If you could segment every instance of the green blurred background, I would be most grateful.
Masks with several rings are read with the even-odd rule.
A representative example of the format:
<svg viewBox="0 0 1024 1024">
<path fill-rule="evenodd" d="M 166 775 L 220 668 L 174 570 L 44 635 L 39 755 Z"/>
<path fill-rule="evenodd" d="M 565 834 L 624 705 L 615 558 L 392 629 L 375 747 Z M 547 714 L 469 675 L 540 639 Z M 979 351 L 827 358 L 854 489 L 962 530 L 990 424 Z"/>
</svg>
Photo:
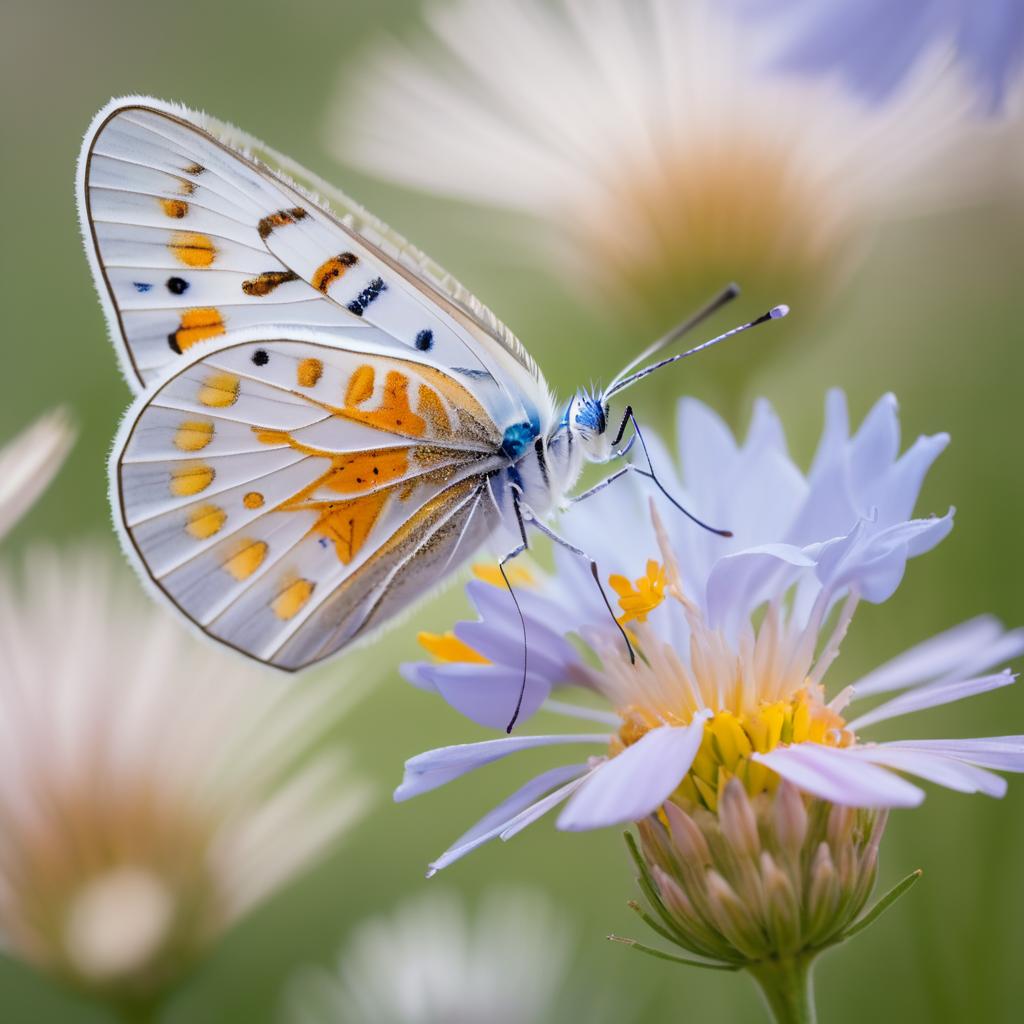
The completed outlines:
<svg viewBox="0 0 1024 1024">
<path fill-rule="evenodd" d="M 0 30 L 4 258 L 0 439 L 59 402 L 71 407 L 82 432 L 68 465 L 38 507 L 5 543 L 4 560 L 15 563 L 27 544 L 95 541 L 115 552 L 106 499 L 105 453 L 130 394 L 119 376 L 79 240 L 73 193 L 74 167 L 81 137 L 94 112 L 114 94 L 148 93 L 201 108 L 245 128 L 343 187 L 447 266 L 518 332 L 563 395 L 583 380 L 607 378 L 646 341 L 646 331 L 608 324 L 546 276 L 494 247 L 485 218 L 388 188 L 337 167 L 325 153 L 322 128 L 340 66 L 378 33 L 402 25 L 415 5 L 408 0 L 215 3 L 181 0 L 174 4 L 6 0 Z M 1024 265 L 1022 208 L 1018 205 L 982 205 L 885 228 L 856 277 L 837 296 L 816 331 L 780 352 L 746 388 L 776 402 L 804 465 L 816 439 L 826 387 L 844 386 L 857 420 L 884 390 L 900 397 L 905 437 L 948 429 L 954 440 L 928 481 L 918 511 L 958 507 L 956 530 L 936 552 L 909 564 L 906 583 L 885 607 L 862 607 L 830 680 L 833 691 L 899 649 L 984 610 L 1014 625 L 1024 622 L 1024 595 L 1017 575 L 1024 555 L 1020 412 L 1024 371 L 1020 294 Z M 636 935 L 641 927 L 624 905 L 635 889 L 617 831 L 559 835 L 545 822 L 506 844 L 489 845 L 429 884 L 422 878 L 426 862 L 526 775 L 523 760 L 490 769 L 411 804 L 396 807 L 387 797 L 406 757 L 428 747 L 475 738 L 483 732 L 397 678 L 396 663 L 415 654 L 416 628 L 444 629 L 464 607 L 453 590 L 376 646 L 323 669 L 339 685 L 369 674 L 378 684 L 339 734 L 382 790 L 375 812 L 331 858 L 244 921 L 174 997 L 167 1021 L 275 1021 L 282 984 L 296 965 L 329 961 L 354 924 L 430 884 L 457 887 L 471 896 L 494 881 L 523 881 L 544 887 L 577 925 L 583 970 L 615 987 L 641 1020 L 740 1022 L 761 1019 L 754 987 L 742 979 L 669 966 L 605 942 L 606 932 Z M 1013 780 L 1003 802 L 934 791 L 921 810 L 896 814 L 884 847 L 883 886 L 920 865 L 925 880 L 875 927 L 822 961 L 817 977 L 821 1020 L 1019 1021 L 1024 998 L 1024 781 Z M 1024 732 L 1024 689 L 1018 688 L 896 722 L 891 735 L 977 735 Z M 17 964 L 0 959 L 0 1015 L 4 1022 L 102 1021 L 106 1016 Z M 702 389 L 700 361 L 679 370 L 671 388 L 652 390 L 642 418 L 665 425 L 672 414 L 664 395 Z"/>
</svg>

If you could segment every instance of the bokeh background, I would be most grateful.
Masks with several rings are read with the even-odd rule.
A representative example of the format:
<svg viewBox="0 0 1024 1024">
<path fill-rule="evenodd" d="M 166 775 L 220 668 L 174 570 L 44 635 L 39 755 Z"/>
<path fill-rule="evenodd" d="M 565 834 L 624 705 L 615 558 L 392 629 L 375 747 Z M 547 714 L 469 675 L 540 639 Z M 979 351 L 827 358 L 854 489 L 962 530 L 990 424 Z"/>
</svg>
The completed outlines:
<svg viewBox="0 0 1024 1024">
<path fill-rule="evenodd" d="M 146 93 L 186 103 L 238 124 L 341 186 L 436 258 L 490 305 L 524 340 L 562 395 L 589 379 L 606 379 L 650 338 L 647 325 L 608 321 L 553 276 L 495 244 L 486 215 L 387 186 L 339 166 L 327 153 L 324 124 L 340 68 L 383 32 L 407 24 L 414 0 L 321 0 L 148 3 L 7 0 L 0 20 L 3 235 L 0 439 L 57 403 L 70 407 L 81 432 L 72 456 L 50 492 L 4 543 L 3 561 L 13 564 L 33 544 L 94 541 L 119 558 L 109 520 L 104 457 L 129 394 L 116 368 L 79 240 L 73 193 L 74 166 L 82 135 L 94 112 L 113 95 Z M 1020 284 L 1024 276 L 1024 201 L 1005 190 L 881 229 L 865 260 L 809 333 L 761 363 L 756 378 L 736 380 L 732 401 L 742 423 L 752 394 L 766 394 L 782 413 L 797 459 L 806 466 L 819 429 L 824 392 L 832 384 L 846 388 L 856 420 L 886 390 L 900 397 L 905 438 L 947 429 L 954 440 L 927 481 L 919 512 L 958 507 L 956 530 L 937 551 L 910 564 L 905 584 L 887 605 L 862 607 L 829 682 L 836 687 L 911 643 L 985 610 L 1013 625 L 1024 623 L 1024 485 L 1021 416 L 1024 346 Z M 338 687 L 370 677 L 373 692 L 344 723 L 343 738 L 382 793 L 371 814 L 339 850 L 237 927 L 175 994 L 166 1021 L 276 1021 L 283 984 L 299 965 L 328 962 L 354 925 L 432 884 L 458 888 L 471 898 L 496 881 L 527 882 L 548 891 L 576 930 L 581 973 L 615 987 L 639 1020 L 750 1021 L 761 1014 L 752 984 L 652 961 L 605 941 L 608 931 L 636 935 L 641 927 L 624 903 L 636 893 L 618 832 L 558 834 L 546 823 L 505 844 L 491 844 L 429 884 L 423 878 L 426 862 L 523 777 L 521 766 L 495 766 L 407 806 L 388 800 L 406 757 L 432 746 L 478 738 L 483 733 L 398 678 L 397 662 L 416 656 L 416 628 L 444 629 L 465 607 L 452 589 L 378 644 L 320 670 Z M 1024 1001 L 1024 785 L 1013 779 L 1003 802 L 934 791 L 921 810 L 894 815 L 885 844 L 880 886 L 923 866 L 924 880 L 872 930 L 822 960 L 816 977 L 822 1020 L 1017 1021 Z M 0 958 L 0 1015 L 6 1023 L 107 1020 L 103 1011 L 12 961 Z M 898 728 L 961 736 L 1024 732 L 1024 689 L 1019 687 L 900 721 Z M 671 421 L 671 393 L 703 393 L 704 364 L 694 360 L 646 397 L 637 390 L 643 420 L 664 426 Z"/>
</svg>

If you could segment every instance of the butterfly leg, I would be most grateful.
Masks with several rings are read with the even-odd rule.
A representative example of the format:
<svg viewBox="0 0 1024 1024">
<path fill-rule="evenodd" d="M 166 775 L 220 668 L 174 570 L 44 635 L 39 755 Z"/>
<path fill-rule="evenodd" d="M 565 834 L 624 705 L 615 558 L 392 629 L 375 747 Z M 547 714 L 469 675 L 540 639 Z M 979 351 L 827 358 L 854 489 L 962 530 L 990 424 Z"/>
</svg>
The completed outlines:
<svg viewBox="0 0 1024 1024">
<path fill-rule="evenodd" d="M 606 592 L 600 578 L 597 562 L 588 555 L 581 549 L 573 545 L 551 529 L 527 508 L 528 522 L 543 534 L 555 543 L 586 561 L 589 565 L 591 573 L 607 609 L 623 638 L 632 664 L 635 664 L 636 658 L 634 649 L 627 633 L 616 617 Z"/>
<path fill-rule="evenodd" d="M 630 441 L 616 456 L 626 454 L 635 440 L 639 439 L 647 464 L 646 470 L 634 464 L 630 464 L 611 474 L 603 481 L 571 499 L 571 503 L 575 504 L 596 494 L 612 483 L 631 472 L 651 480 L 674 507 L 699 526 L 722 537 L 733 537 L 732 531 L 713 527 L 691 513 L 672 496 L 657 477 L 649 452 L 631 406 L 627 406 L 623 419 L 612 445 L 617 445 L 621 440 L 627 425 L 632 423 L 634 434 Z"/>
<path fill-rule="evenodd" d="M 526 686 L 528 666 L 528 643 L 526 622 L 520 605 L 505 569 L 505 565 L 528 549 L 528 542 L 518 489 L 512 488 L 511 493 L 513 507 L 521 542 L 498 561 L 499 570 L 515 606 L 520 619 L 523 637 L 523 670 L 521 686 L 513 714 L 506 728 L 506 732 L 510 734 L 520 714 Z"/>
</svg>

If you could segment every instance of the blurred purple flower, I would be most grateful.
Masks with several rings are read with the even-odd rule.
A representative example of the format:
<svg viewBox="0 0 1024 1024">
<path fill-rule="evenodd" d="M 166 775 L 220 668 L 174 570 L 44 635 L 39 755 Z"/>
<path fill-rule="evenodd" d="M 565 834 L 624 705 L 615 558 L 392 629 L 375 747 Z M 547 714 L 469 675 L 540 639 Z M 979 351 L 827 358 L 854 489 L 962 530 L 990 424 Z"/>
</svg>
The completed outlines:
<svg viewBox="0 0 1024 1024">
<path fill-rule="evenodd" d="M 810 73 L 838 71 L 849 86 L 871 102 L 885 101 L 901 87 L 919 60 L 930 51 L 951 47 L 977 92 L 981 109 L 988 114 L 1001 113 L 1024 65 L 1024 5 L 1018 0 L 833 0 L 827 4 L 816 0 L 738 0 L 737 7 L 742 13 L 772 20 L 778 39 L 777 59 L 780 67 Z"/>
</svg>

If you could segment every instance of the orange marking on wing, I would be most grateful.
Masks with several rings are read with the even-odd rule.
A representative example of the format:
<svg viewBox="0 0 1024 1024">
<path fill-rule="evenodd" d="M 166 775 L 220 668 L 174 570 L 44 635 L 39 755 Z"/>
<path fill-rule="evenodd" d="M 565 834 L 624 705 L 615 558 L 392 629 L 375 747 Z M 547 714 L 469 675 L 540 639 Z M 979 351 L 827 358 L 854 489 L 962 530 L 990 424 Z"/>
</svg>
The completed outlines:
<svg viewBox="0 0 1024 1024">
<path fill-rule="evenodd" d="M 350 378 L 345 397 L 346 406 L 360 405 L 371 397 L 374 389 L 375 375 L 374 369 L 371 365 L 365 364 L 358 367 Z"/>
<path fill-rule="evenodd" d="M 429 422 L 434 433 L 439 436 L 451 436 L 451 422 L 447 412 L 440 398 L 435 390 L 421 383 L 418 390 L 418 401 L 417 412 Z"/>
<path fill-rule="evenodd" d="M 340 503 L 326 503 L 313 529 L 333 541 L 338 558 L 344 564 L 349 564 L 358 554 L 378 519 L 389 497 L 389 492 L 385 490 L 372 493 Z"/>
<path fill-rule="evenodd" d="M 275 615 L 279 618 L 286 621 L 294 617 L 305 605 L 309 600 L 315 588 L 315 583 L 307 579 L 296 579 L 285 586 L 274 599 L 270 606 Z"/>
<path fill-rule="evenodd" d="M 223 564 L 223 568 L 237 581 L 242 581 L 248 578 L 258 569 L 265 559 L 268 549 L 267 542 L 248 539 L 242 540 L 233 555 Z"/>
<path fill-rule="evenodd" d="M 198 507 L 190 512 L 186 526 L 186 530 L 190 535 L 199 540 L 204 540 L 216 534 L 223 526 L 227 516 L 223 509 L 215 505 L 210 504 Z"/>
<path fill-rule="evenodd" d="M 359 452 L 332 457 L 333 469 L 316 485 L 326 487 L 343 494 L 365 492 L 402 478 L 409 470 L 408 448 L 396 448 Z"/>
<path fill-rule="evenodd" d="M 334 282 L 344 276 L 348 269 L 358 263 L 358 258 L 352 252 L 344 252 L 327 260 L 318 267 L 312 276 L 311 281 L 312 285 L 325 294 Z"/>
<path fill-rule="evenodd" d="M 204 448 L 212 441 L 214 434 L 214 424 L 201 421 L 186 421 L 181 424 L 175 434 L 174 443 L 179 450 L 190 452 L 198 451 Z"/>
<path fill-rule="evenodd" d="M 184 311 L 181 316 L 180 327 L 169 336 L 171 347 L 180 353 L 198 342 L 226 333 L 223 317 L 215 307 L 200 307 Z"/>
<path fill-rule="evenodd" d="M 258 232 L 261 239 L 265 240 L 274 229 L 294 223 L 305 218 L 308 214 L 304 208 L 298 207 L 291 209 L 278 211 L 261 219 L 258 224 Z"/>
<path fill-rule="evenodd" d="M 297 366 L 297 382 L 299 386 L 310 388 L 315 386 L 321 378 L 323 371 L 323 364 L 321 360 L 314 358 L 306 358 L 299 362 Z"/>
<path fill-rule="evenodd" d="M 177 232 L 172 235 L 169 247 L 174 256 L 184 265 L 195 268 L 205 268 L 212 265 L 216 256 L 216 247 L 210 238 L 206 235 L 194 232 Z"/>
<path fill-rule="evenodd" d="M 291 271 L 268 271 L 259 274 L 257 277 L 243 281 L 241 286 L 244 293 L 251 296 L 261 297 L 269 294 L 280 285 L 298 280 L 298 275 Z"/>
<path fill-rule="evenodd" d="M 262 493 L 255 491 L 250 491 L 245 494 L 243 498 L 243 504 L 246 508 L 254 510 L 263 506 L 265 499 Z"/>
<path fill-rule="evenodd" d="M 198 400 L 201 404 L 211 407 L 219 408 L 228 407 L 237 401 L 240 383 L 239 378 L 232 374 L 224 372 L 215 372 L 208 375 L 199 389 Z"/>
<path fill-rule="evenodd" d="M 189 204 L 183 200 L 172 198 L 162 198 L 159 201 L 165 215 L 171 218 L 178 219 L 184 218 L 187 214 L 189 210 Z"/>
<path fill-rule="evenodd" d="M 205 490 L 214 481 L 215 473 L 213 468 L 204 464 L 194 464 L 194 465 L 173 469 L 170 480 L 170 492 L 177 497 L 192 496 Z"/>
<path fill-rule="evenodd" d="M 376 409 L 366 410 L 355 408 L 350 401 L 345 407 L 338 410 L 338 414 L 346 418 L 383 430 L 422 438 L 426 430 L 426 421 L 410 409 L 408 396 L 409 378 L 397 371 L 389 371 L 386 376 L 381 403 Z M 347 392 L 351 395 L 355 381 L 355 374 Z"/>
</svg>

